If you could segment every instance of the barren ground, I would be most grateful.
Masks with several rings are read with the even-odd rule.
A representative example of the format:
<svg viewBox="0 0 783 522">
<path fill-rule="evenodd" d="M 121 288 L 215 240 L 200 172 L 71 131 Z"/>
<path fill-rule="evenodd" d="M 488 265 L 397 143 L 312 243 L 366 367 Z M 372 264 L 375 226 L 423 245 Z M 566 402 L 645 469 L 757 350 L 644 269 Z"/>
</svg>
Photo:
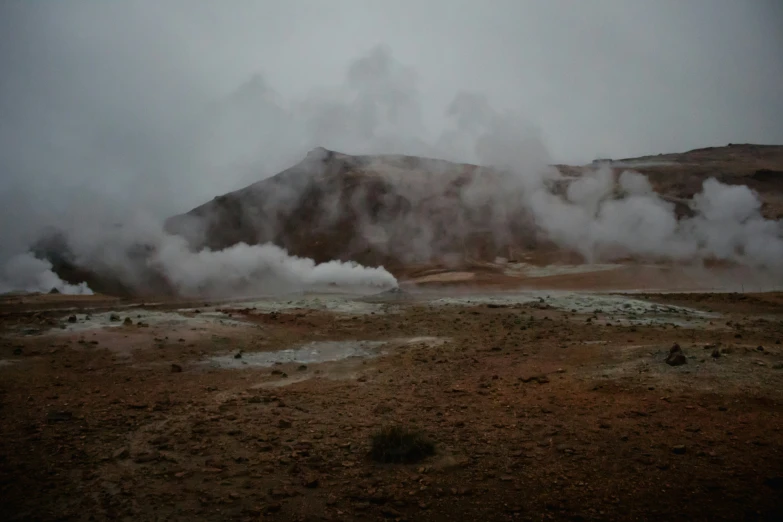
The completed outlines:
<svg viewBox="0 0 783 522">
<path fill-rule="evenodd" d="M 0 517 L 4 520 L 544 520 L 781 520 L 783 510 L 783 293 L 598 294 L 585 292 L 586 276 L 563 270 L 521 292 L 507 293 L 494 289 L 410 288 L 410 294 L 377 298 L 331 294 L 225 303 L 142 304 L 95 297 L 40 296 L 0 301 Z M 418 428 L 436 444 L 436 455 L 414 464 L 379 464 L 369 459 L 370 435 L 391 423 Z M 671 367 L 663 361 L 674 343 L 681 345 L 688 364 Z M 589 276 L 599 289 L 608 269 Z M 445 282 L 465 281 L 464 276 L 444 276 Z"/>
</svg>

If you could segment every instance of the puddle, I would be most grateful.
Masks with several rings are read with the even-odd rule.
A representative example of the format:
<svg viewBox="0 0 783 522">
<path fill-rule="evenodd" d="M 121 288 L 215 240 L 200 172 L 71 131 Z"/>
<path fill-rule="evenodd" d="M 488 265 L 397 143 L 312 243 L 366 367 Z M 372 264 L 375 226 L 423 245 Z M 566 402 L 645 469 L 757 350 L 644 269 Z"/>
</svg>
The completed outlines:
<svg viewBox="0 0 783 522">
<path fill-rule="evenodd" d="M 213 367 L 225 369 L 239 369 L 257 367 L 270 367 L 278 364 L 314 364 L 337 361 L 353 358 L 373 358 L 385 353 L 380 347 L 392 348 L 417 344 L 423 344 L 434 346 L 444 343 L 446 339 L 434 337 L 414 337 L 410 338 L 377 341 L 323 341 L 313 342 L 291 349 L 267 352 L 254 352 L 242 353 L 241 358 L 236 358 L 234 354 L 211 357 L 205 363 Z"/>
<path fill-rule="evenodd" d="M 64 332 L 82 332 L 96 329 L 122 327 L 125 319 L 130 318 L 133 323 L 132 329 L 140 322 L 150 326 L 189 327 L 207 326 L 217 324 L 238 326 L 248 324 L 236 320 L 230 319 L 224 314 L 217 312 L 208 312 L 187 316 L 177 312 L 159 311 L 153 311 L 141 309 L 136 309 L 122 313 L 114 311 L 91 314 L 73 314 L 76 318 L 76 322 L 68 322 L 66 317 L 58 330 Z"/>
<path fill-rule="evenodd" d="M 233 355 L 218 356 L 210 358 L 208 363 L 215 367 L 231 369 L 254 367 L 269 367 L 279 363 L 311 364 L 341 360 L 353 357 L 369 358 L 376 357 L 380 352 L 376 349 L 388 343 L 387 341 L 325 341 L 309 343 L 298 348 L 269 352 L 261 352 L 243 353 L 241 358 L 237 358 Z"/>
</svg>

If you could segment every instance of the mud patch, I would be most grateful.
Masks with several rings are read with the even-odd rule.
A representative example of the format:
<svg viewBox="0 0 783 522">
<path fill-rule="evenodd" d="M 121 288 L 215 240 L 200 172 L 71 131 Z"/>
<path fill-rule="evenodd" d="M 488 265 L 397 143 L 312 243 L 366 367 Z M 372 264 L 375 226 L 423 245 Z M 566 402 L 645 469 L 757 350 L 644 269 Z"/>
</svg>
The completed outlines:
<svg viewBox="0 0 783 522">
<path fill-rule="evenodd" d="M 311 364 L 335 361 L 356 357 L 370 358 L 378 355 L 377 348 L 387 343 L 383 341 L 325 341 L 309 343 L 298 348 L 269 352 L 260 352 L 242 353 L 240 358 L 235 355 L 216 356 L 211 358 L 206 362 L 212 367 L 228 369 L 240 369 L 254 367 L 270 367 L 277 364 Z"/>
<path fill-rule="evenodd" d="M 445 343 L 445 339 L 425 336 L 379 341 L 318 341 L 309 343 L 296 348 L 266 352 L 255 352 L 241 353 L 211 357 L 205 363 L 213 367 L 224 369 L 242 369 L 256 367 L 270 367 L 275 365 L 294 364 L 315 364 L 338 361 L 353 358 L 373 358 L 385 353 L 382 347 L 390 349 L 419 344 L 435 346 Z"/>
</svg>

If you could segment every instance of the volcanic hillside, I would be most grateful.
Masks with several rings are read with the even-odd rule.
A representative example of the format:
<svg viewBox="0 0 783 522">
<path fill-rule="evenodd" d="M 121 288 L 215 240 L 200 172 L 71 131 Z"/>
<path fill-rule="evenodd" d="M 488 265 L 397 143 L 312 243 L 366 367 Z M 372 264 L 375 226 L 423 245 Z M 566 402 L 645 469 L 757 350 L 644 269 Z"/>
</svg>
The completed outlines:
<svg viewBox="0 0 783 522">
<path fill-rule="evenodd" d="M 304 161 L 277 175 L 237 191 L 219 197 L 185 214 L 171 218 L 164 224 L 167 232 L 184 236 L 193 248 L 223 249 L 236 243 L 258 244 L 270 242 L 285 248 L 293 255 L 308 257 L 320 262 L 339 259 L 396 269 L 415 263 L 458 262 L 507 256 L 511 246 L 536 247 L 536 235 L 532 220 L 525 212 L 515 212 L 507 205 L 498 205 L 497 188 L 507 185 L 504 174 L 478 166 L 407 156 L 352 156 L 317 148 L 308 154 Z"/>
<path fill-rule="evenodd" d="M 514 203 L 513 189 L 520 185 L 507 178 L 513 176 L 482 167 L 407 156 L 352 156 L 317 148 L 297 165 L 277 175 L 223 196 L 167 221 L 166 231 L 186 237 L 193 248 L 221 249 L 239 242 L 254 244 L 273 242 L 295 255 L 309 257 L 321 262 L 336 259 L 384 266 L 397 272 L 413 264 L 445 263 L 454 266 L 479 261 L 491 261 L 498 257 L 514 258 L 524 253 L 551 254 L 557 250 L 537 229 L 530 215 Z M 680 153 L 621 160 L 597 160 L 617 173 L 631 169 L 646 175 L 659 195 L 676 204 L 678 215 L 689 214 L 688 202 L 707 178 L 714 177 L 727 184 L 744 184 L 760 193 L 765 217 L 783 218 L 783 146 L 749 145 L 729 145 Z M 566 178 L 552 182 L 555 190 L 563 190 L 568 183 L 596 164 L 581 167 L 555 166 Z"/>
</svg>

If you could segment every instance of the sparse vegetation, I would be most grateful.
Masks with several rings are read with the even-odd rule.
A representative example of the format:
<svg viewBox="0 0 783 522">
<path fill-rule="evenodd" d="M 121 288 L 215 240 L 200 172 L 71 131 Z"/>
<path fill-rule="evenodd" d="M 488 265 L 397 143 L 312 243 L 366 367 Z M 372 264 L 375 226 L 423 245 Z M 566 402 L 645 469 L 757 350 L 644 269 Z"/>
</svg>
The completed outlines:
<svg viewBox="0 0 783 522">
<path fill-rule="evenodd" d="M 374 461 L 385 463 L 414 463 L 434 454 L 435 450 L 434 443 L 418 430 L 398 425 L 390 425 L 382 428 L 372 436 L 371 456 Z"/>
</svg>

